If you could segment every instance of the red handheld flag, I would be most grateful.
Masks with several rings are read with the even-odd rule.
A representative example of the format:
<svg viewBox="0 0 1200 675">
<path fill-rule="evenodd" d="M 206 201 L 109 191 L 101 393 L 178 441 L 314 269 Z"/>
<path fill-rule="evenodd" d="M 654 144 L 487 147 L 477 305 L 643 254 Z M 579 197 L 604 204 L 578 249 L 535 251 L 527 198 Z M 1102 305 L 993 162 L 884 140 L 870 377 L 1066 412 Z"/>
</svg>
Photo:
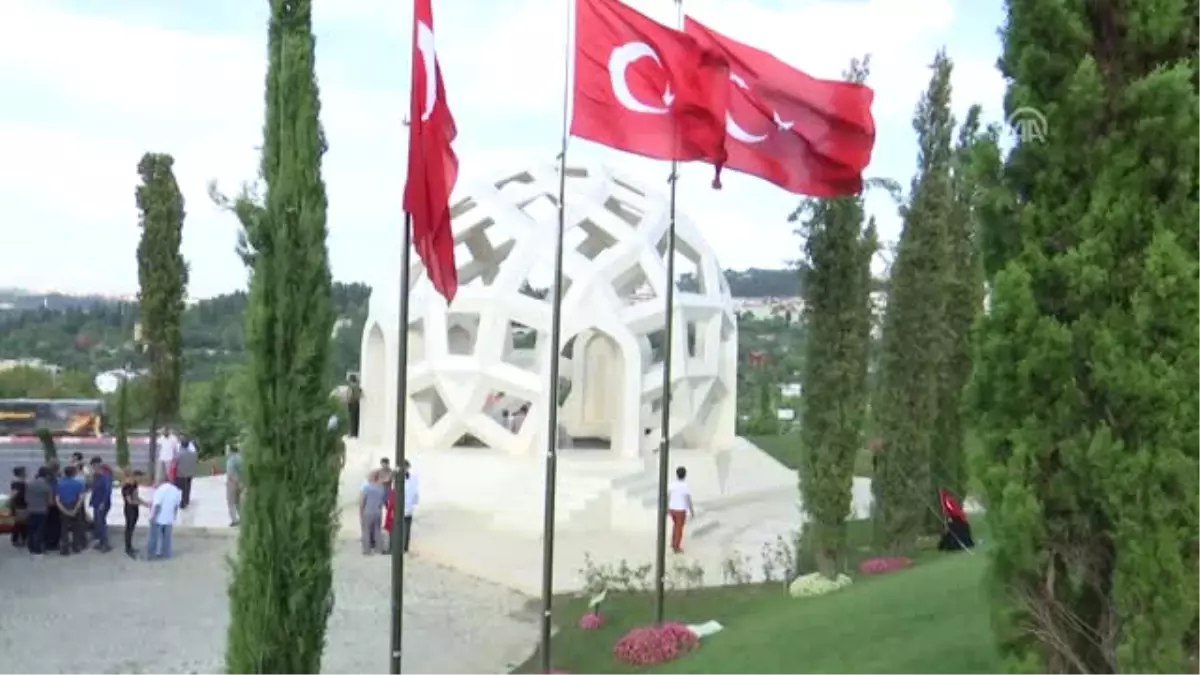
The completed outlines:
<svg viewBox="0 0 1200 675">
<path fill-rule="evenodd" d="M 729 62 L 731 82 L 726 145 L 728 153 L 726 167 L 765 179 L 793 193 L 822 197 L 856 194 L 862 191 L 862 172 L 869 163 L 874 144 L 875 127 L 871 109 L 874 92 L 863 84 L 816 79 L 760 50 L 726 37 L 687 17 L 684 31 L 707 49 L 718 52 Z"/>
<path fill-rule="evenodd" d="M 961 520 L 966 520 L 966 515 L 961 505 L 958 501 L 949 491 L 944 488 L 939 488 L 939 495 L 943 513 L 946 517 Z"/>
<path fill-rule="evenodd" d="M 456 136 L 456 127 L 447 102 L 435 47 L 431 0 L 415 0 L 413 25 L 408 170 L 404 194 L 404 209 L 411 216 L 413 243 L 435 289 L 449 301 L 453 301 L 458 285 L 449 204 L 450 196 L 457 178 L 458 163 L 451 145 Z"/>
<path fill-rule="evenodd" d="M 702 49 L 694 39 L 661 25 L 616 0 L 576 0 L 574 110 L 570 134 L 621 150 L 657 159 L 700 160 L 721 166 L 725 158 L 725 113 L 728 97 L 727 64 L 715 53 Z"/>
</svg>

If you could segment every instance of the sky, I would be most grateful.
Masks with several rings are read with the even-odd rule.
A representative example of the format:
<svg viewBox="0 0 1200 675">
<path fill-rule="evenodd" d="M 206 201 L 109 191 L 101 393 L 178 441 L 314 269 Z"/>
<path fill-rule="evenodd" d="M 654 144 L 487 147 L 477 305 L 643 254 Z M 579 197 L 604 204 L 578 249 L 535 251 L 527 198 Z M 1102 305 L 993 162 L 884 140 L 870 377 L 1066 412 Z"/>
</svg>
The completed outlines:
<svg viewBox="0 0 1200 675">
<path fill-rule="evenodd" d="M 137 160 L 147 151 L 172 153 L 187 207 L 183 248 L 191 269 L 190 296 L 198 299 L 246 287 L 246 273 L 235 253 L 237 222 L 207 197 L 211 180 L 228 193 L 256 177 L 262 131 L 268 2 L 261 0 L 174 2 L 150 0 L 3 0 L 0 5 L 0 215 L 5 251 L 0 287 L 133 296 L 137 288 L 135 252 L 140 231 L 134 196 Z M 853 57 L 871 54 L 878 142 L 867 175 L 893 178 L 908 186 L 917 160 L 911 114 L 930 77 L 929 63 L 943 46 L 955 63 L 953 102 L 959 117 L 974 103 L 983 105 L 985 121 L 1000 121 L 1005 83 L 994 65 L 999 52 L 1001 0 L 683 0 L 687 14 L 734 39 L 754 45 L 815 76 L 837 78 Z M 314 18 L 323 121 L 330 146 L 322 167 L 329 197 L 328 242 L 334 279 L 374 284 L 392 276 L 398 255 L 407 140 L 402 121 L 408 108 L 411 0 L 315 0 Z M 460 159 L 459 189 L 556 158 L 560 142 L 568 2 L 562 0 L 442 0 L 434 2 L 437 47 L 448 97 L 460 133 L 454 147 Z M 780 267 L 799 257 L 801 242 L 785 219 L 800 199 L 756 178 L 725 172 L 722 191 L 710 189 L 711 169 L 689 165 L 682 170 L 677 204 L 699 228 L 725 268 Z M 597 162 L 664 186 L 670 167 L 572 139 L 569 162 Z M 885 241 L 894 241 L 901 231 L 895 204 L 881 193 L 866 200 Z M 666 25 L 676 21 L 674 4 L 666 0 L 625 0 Z"/>
</svg>

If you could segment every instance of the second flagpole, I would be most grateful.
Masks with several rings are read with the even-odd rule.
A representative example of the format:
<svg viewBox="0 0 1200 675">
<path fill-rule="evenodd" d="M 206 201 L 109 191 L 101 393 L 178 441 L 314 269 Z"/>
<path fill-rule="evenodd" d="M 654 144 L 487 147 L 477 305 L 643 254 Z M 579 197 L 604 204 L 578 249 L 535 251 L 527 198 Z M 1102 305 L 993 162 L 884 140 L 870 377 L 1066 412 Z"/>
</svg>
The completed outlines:
<svg viewBox="0 0 1200 675">
<path fill-rule="evenodd" d="M 392 599 L 390 673 L 397 675 L 401 672 L 404 581 L 404 554 L 403 545 L 406 525 L 403 515 L 406 486 L 405 453 L 408 345 L 408 328 L 410 312 L 409 293 L 411 257 L 411 216 L 406 210 L 405 215 L 401 249 L 400 278 L 398 293 L 399 298 L 397 385 L 394 466 L 399 479 L 394 487 L 396 508 L 401 510 L 400 517 L 395 517 L 389 534 L 392 557 L 391 573 Z"/>
<path fill-rule="evenodd" d="M 572 2 L 567 2 L 564 66 L 564 82 L 562 106 L 562 127 L 558 171 L 558 190 L 553 282 L 551 292 L 552 303 L 547 394 L 544 399 L 547 410 L 543 538 L 542 609 L 540 620 L 540 657 L 541 673 L 552 673 L 552 617 L 554 582 L 554 546 L 558 439 L 559 383 L 563 289 L 563 268 L 565 229 L 566 156 L 569 132 L 571 70 Z"/>
<path fill-rule="evenodd" d="M 672 389 L 672 373 L 674 330 L 675 263 L 676 249 L 676 209 L 679 162 L 672 159 L 669 183 L 669 210 L 667 236 L 666 259 L 665 324 L 664 330 L 661 420 L 661 438 L 659 451 L 658 474 L 657 535 L 655 557 L 655 621 L 660 626 L 665 620 L 666 555 L 668 505 L 668 489 L 670 460 Z M 678 30 L 683 28 L 683 13 L 682 0 L 675 0 Z"/>
</svg>

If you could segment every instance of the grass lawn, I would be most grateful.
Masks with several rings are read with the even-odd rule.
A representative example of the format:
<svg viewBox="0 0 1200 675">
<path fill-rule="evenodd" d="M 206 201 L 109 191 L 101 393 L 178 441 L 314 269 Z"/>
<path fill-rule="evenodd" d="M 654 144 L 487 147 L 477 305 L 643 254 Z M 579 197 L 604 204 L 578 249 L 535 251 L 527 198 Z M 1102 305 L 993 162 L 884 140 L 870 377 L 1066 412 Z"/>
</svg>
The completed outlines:
<svg viewBox="0 0 1200 675">
<path fill-rule="evenodd" d="M 798 434 L 791 434 L 746 436 L 748 440 L 781 463 L 793 470 L 798 470 L 798 465 L 801 443 Z M 872 458 L 870 451 L 864 448 L 857 453 L 855 460 L 854 475 L 869 478 L 873 475 Z"/>
<path fill-rule="evenodd" d="M 910 570 L 870 577 L 856 577 L 854 585 L 821 598 L 791 599 L 779 584 L 699 589 L 667 595 L 667 620 L 696 623 L 714 619 L 726 626 L 722 632 L 708 638 L 691 654 L 648 671 L 625 665 L 611 657 L 614 644 L 628 629 L 653 623 L 653 594 L 611 594 L 602 610 L 609 622 L 597 631 L 580 631 L 576 621 L 586 610 L 586 599 L 563 597 L 555 611 L 564 624 L 553 642 L 554 668 L 574 673 L 619 673 L 638 672 L 695 673 L 979 673 L 1000 672 L 990 630 L 988 609 L 982 594 L 983 554 L 924 554 Z M 536 653 L 515 672 L 540 672 Z"/>
</svg>

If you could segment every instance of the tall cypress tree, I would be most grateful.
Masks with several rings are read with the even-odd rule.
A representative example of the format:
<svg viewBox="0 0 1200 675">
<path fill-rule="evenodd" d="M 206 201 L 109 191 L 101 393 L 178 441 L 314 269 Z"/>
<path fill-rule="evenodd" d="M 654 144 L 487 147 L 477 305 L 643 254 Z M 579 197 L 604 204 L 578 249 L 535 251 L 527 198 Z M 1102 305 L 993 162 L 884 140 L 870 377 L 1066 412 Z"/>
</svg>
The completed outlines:
<svg viewBox="0 0 1200 675">
<path fill-rule="evenodd" d="M 808 522 L 804 525 L 803 545 L 813 556 L 819 571 L 829 577 L 839 573 L 845 545 L 845 521 L 850 508 L 854 461 L 862 446 L 867 394 L 867 372 L 871 322 L 870 293 L 870 263 L 878 245 L 873 219 L 866 226 L 862 195 L 849 197 L 806 200 L 791 218 L 804 220 L 797 231 L 804 239 L 804 323 L 807 329 L 803 370 L 804 398 L 801 418 L 800 489 Z M 847 76 L 851 81 L 864 82 L 868 74 L 868 61 L 853 61 Z"/>
<path fill-rule="evenodd" d="M 331 277 L 326 246 L 326 194 L 321 175 L 321 161 L 326 145 L 319 119 L 319 101 L 314 68 L 311 0 L 272 0 L 268 40 L 269 58 L 261 174 L 267 187 L 261 208 L 244 201 L 234 208 L 243 221 L 246 259 L 252 269 L 246 317 L 246 337 L 249 354 L 246 404 L 248 440 L 243 456 L 247 490 L 230 594 L 231 618 L 227 639 L 226 670 L 231 673 L 320 672 L 327 620 L 333 606 L 332 563 L 338 471 L 335 440 L 325 426 L 333 408 L 325 383 L 333 322 Z"/>
<path fill-rule="evenodd" d="M 954 121 L 950 107 L 952 62 L 942 51 L 935 56 L 930 84 L 917 108 L 913 123 L 919 142 L 918 171 L 913 180 L 909 205 L 902 210 L 904 224 L 892 270 L 882 338 L 879 384 L 874 410 L 882 448 L 873 482 L 876 505 L 875 523 L 879 542 L 890 547 L 909 547 L 929 525 L 936 493 L 931 468 L 935 462 L 934 451 L 944 362 L 945 328 L 945 286 L 948 224 L 955 212 L 952 170 Z"/>
<path fill-rule="evenodd" d="M 967 480 L 967 460 L 965 448 L 964 391 L 971 374 L 973 349 L 972 330 L 983 299 L 983 277 L 976 234 L 977 227 L 973 204 L 978 189 L 971 165 L 974 146 L 980 138 L 980 106 L 971 107 L 960 129 L 953 157 L 953 207 L 944 229 L 942 292 L 943 311 L 941 367 L 935 433 L 932 445 L 930 473 L 934 488 L 944 487 L 957 495 L 965 494 Z M 927 513 L 935 517 L 938 511 L 928 508 Z"/>
<path fill-rule="evenodd" d="M 128 440 L 129 420 L 128 375 L 122 377 L 119 388 L 117 406 L 118 407 L 115 434 L 115 444 L 116 460 L 119 467 L 130 467 L 130 450 Z"/>
<path fill-rule="evenodd" d="M 154 467 L 154 438 L 158 425 L 165 423 L 177 423 L 179 418 L 183 363 L 181 325 L 189 276 L 188 267 L 181 250 L 183 225 L 185 216 L 184 200 L 173 172 L 173 158 L 167 154 L 146 153 L 139 162 L 138 169 L 142 182 L 135 191 L 142 232 L 137 251 L 139 282 L 139 315 L 141 330 L 140 340 L 149 360 L 149 379 L 151 394 L 151 428 L 150 465 Z"/>
<path fill-rule="evenodd" d="M 1198 153 L 1197 27 L 1195 0 L 1131 0 L 1121 3 L 1048 3 L 1037 0 L 1008 0 L 1001 70 L 1010 82 L 1005 106 L 1016 132 L 1027 132 L 1008 156 L 982 211 L 992 297 L 979 325 L 972 403 L 974 426 L 981 441 L 981 477 L 992 535 L 989 549 L 998 641 L 1012 669 L 1024 672 L 1194 672 L 1197 606 L 1198 391 L 1200 305 L 1197 296 Z"/>
</svg>

